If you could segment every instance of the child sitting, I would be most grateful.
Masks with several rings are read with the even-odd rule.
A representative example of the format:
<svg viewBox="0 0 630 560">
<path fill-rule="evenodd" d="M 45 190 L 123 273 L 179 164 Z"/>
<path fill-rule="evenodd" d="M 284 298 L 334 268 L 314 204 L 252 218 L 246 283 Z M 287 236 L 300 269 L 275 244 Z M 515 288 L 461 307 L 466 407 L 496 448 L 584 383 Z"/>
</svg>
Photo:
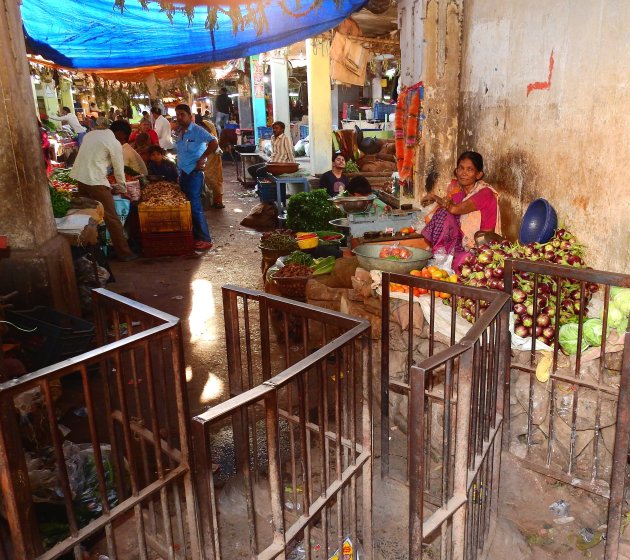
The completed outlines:
<svg viewBox="0 0 630 560">
<path fill-rule="evenodd" d="M 166 181 L 177 183 L 178 181 L 178 175 L 176 165 L 165 158 L 165 151 L 158 145 L 152 145 L 147 148 L 149 159 L 148 168 L 149 174 L 156 175 L 164 177 Z"/>
</svg>

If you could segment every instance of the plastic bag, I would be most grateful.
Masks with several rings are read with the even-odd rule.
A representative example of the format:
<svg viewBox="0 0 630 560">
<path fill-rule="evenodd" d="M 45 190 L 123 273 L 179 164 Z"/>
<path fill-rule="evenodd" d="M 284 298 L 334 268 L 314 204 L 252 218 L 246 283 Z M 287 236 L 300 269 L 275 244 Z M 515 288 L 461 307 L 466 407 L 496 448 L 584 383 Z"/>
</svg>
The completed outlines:
<svg viewBox="0 0 630 560">
<path fill-rule="evenodd" d="M 440 248 L 433 253 L 433 257 L 429 261 L 429 265 L 438 267 L 438 268 L 445 270 L 451 274 L 454 272 L 452 267 L 453 259 L 453 255 L 446 252 L 444 249 Z"/>
</svg>

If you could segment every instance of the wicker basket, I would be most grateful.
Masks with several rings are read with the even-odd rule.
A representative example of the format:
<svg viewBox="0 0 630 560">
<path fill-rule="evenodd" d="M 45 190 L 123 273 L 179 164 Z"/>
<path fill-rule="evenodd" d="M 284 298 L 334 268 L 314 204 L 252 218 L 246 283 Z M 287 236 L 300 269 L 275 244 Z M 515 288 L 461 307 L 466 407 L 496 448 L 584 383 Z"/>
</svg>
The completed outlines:
<svg viewBox="0 0 630 560">
<path fill-rule="evenodd" d="M 306 285 L 311 276 L 297 277 L 278 277 L 276 272 L 273 277 L 273 280 L 281 294 L 285 297 L 295 299 L 306 300 Z"/>
<path fill-rule="evenodd" d="M 296 247 L 292 249 L 274 249 L 266 248 L 261 245 L 258 246 L 264 259 L 267 260 L 271 260 L 274 262 L 280 257 L 285 256 L 290 254 L 298 249 L 297 245 L 296 243 Z"/>
</svg>

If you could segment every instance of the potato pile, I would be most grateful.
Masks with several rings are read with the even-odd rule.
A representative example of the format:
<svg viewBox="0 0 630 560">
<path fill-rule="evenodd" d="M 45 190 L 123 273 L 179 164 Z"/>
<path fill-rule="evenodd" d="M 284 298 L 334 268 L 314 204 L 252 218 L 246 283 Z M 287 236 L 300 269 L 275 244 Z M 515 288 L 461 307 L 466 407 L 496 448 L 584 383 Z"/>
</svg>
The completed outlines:
<svg viewBox="0 0 630 560">
<path fill-rule="evenodd" d="M 142 192 L 142 203 L 146 206 L 180 206 L 188 201 L 186 197 L 177 184 L 164 181 L 160 181 L 147 185 Z"/>
</svg>

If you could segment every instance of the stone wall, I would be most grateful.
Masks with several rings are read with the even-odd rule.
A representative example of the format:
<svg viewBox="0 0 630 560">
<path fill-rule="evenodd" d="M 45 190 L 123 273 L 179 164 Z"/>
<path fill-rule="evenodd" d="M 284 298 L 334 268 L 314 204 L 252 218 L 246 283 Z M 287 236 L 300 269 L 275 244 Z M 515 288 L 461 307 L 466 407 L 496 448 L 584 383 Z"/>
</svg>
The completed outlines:
<svg viewBox="0 0 630 560">
<path fill-rule="evenodd" d="M 626 138 L 629 120 L 627 110 L 630 104 L 630 59 L 627 55 L 630 3 L 624 0 L 505 2 L 501 0 L 472 0 L 466 3 L 463 26 L 463 41 L 458 148 L 482 151 L 487 162 L 488 180 L 502 191 L 502 213 L 509 237 L 516 238 L 521 216 L 531 201 L 539 196 L 548 199 L 557 211 L 561 223 L 575 233 L 588 249 L 587 262 L 597 268 L 626 273 L 630 259 L 630 183 L 626 177 L 625 167 L 630 155 L 630 144 Z"/>
</svg>

